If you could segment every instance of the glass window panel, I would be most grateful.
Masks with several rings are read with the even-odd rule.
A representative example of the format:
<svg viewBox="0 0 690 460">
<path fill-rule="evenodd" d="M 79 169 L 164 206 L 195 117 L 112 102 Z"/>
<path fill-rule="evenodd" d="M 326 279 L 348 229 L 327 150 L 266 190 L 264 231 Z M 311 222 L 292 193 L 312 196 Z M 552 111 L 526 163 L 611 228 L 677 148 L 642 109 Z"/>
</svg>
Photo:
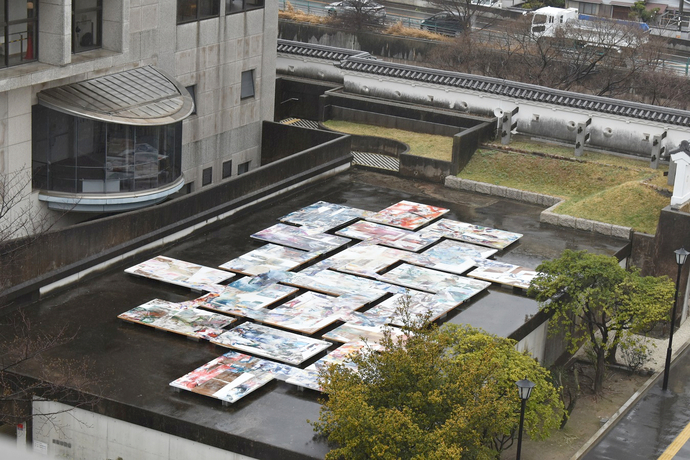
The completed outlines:
<svg viewBox="0 0 690 460">
<path fill-rule="evenodd" d="M 232 160 L 230 160 L 222 163 L 222 178 L 226 178 L 231 176 L 232 174 Z"/>
<path fill-rule="evenodd" d="M 249 98 L 254 96 L 254 74 L 252 69 L 248 71 L 242 72 L 241 77 L 241 99 Z"/>
<path fill-rule="evenodd" d="M 182 23 L 192 21 L 197 19 L 197 0 L 177 0 L 177 23 Z"/>
<path fill-rule="evenodd" d="M 203 169 L 202 174 L 202 186 L 206 186 L 212 182 L 212 168 L 210 167 L 208 168 Z"/>
<path fill-rule="evenodd" d="M 239 12 L 243 10 L 243 0 L 226 0 L 226 14 L 230 14 Z"/>
<path fill-rule="evenodd" d="M 77 53 L 84 51 L 101 47 L 101 35 L 102 14 L 101 10 L 76 13 L 73 17 L 73 23 L 74 27 L 72 36 L 73 40 L 73 52 Z"/>
<path fill-rule="evenodd" d="M 252 9 L 259 8 L 264 6 L 264 0 L 245 0 L 245 8 L 248 9 Z"/>
<path fill-rule="evenodd" d="M 199 4 L 199 19 L 209 18 L 210 17 L 218 16 L 220 11 L 220 0 L 198 0 Z"/>
<path fill-rule="evenodd" d="M 8 26 L 8 42 L 6 45 L 6 49 L 9 66 L 16 65 L 29 61 L 34 60 L 35 54 L 33 49 L 35 41 L 33 35 L 33 23 L 20 23 L 14 24 Z"/>
</svg>

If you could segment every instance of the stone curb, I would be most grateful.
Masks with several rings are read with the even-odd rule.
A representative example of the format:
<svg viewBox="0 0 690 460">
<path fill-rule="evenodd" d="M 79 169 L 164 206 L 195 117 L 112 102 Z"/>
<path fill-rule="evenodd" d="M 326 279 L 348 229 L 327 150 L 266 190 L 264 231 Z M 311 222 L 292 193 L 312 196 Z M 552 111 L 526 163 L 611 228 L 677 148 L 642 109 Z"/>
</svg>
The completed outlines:
<svg viewBox="0 0 690 460">
<path fill-rule="evenodd" d="M 561 198 L 500 186 L 459 178 L 455 176 L 446 176 L 444 184 L 447 188 L 464 191 L 468 191 L 512 199 L 533 204 L 548 206 L 540 215 L 540 222 L 553 225 L 592 232 L 623 239 L 631 240 L 633 232 L 632 228 L 558 214 L 554 210 L 563 202 Z"/>
</svg>

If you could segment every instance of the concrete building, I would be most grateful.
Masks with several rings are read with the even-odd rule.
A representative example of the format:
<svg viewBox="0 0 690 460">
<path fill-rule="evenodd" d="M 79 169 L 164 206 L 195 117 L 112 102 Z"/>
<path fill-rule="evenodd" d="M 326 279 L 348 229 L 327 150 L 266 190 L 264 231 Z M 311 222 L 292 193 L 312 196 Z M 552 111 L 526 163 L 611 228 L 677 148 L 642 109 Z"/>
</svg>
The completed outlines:
<svg viewBox="0 0 690 460">
<path fill-rule="evenodd" d="M 14 212 L 33 212 L 42 219 L 62 226 L 92 218 L 95 213 L 109 213 L 140 208 L 165 200 L 169 195 L 193 191 L 259 166 L 262 120 L 272 120 L 277 26 L 277 3 L 258 0 L 41 0 L 35 1 L 7 0 L 3 5 L 3 44 L 0 51 L 0 121 L 0 170 L 6 182 L 23 187 L 22 202 L 13 207 Z"/>
</svg>

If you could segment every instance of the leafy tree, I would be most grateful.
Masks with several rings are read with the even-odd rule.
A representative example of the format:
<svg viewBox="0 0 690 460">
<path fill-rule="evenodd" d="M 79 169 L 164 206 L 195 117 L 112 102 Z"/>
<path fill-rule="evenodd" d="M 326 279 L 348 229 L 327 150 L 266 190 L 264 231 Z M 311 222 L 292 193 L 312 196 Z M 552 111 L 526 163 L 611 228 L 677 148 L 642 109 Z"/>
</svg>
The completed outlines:
<svg viewBox="0 0 690 460">
<path fill-rule="evenodd" d="M 632 19 L 638 19 L 646 23 L 649 22 L 655 18 L 659 11 L 659 8 L 654 8 L 651 10 L 646 9 L 646 3 L 642 0 L 637 0 L 631 7 L 631 11 L 628 16 Z"/>
<path fill-rule="evenodd" d="M 350 357 L 355 366 L 330 366 L 322 371 L 322 385 L 329 398 L 323 400 L 319 421 L 313 423 L 315 429 L 338 446 L 325 457 L 329 459 L 452 459 L 468 458 L 485 459 L 496 458 L 511 445 L 519 420 L 520 402 L 515 382 L 526 377 L 538 384 L 526 406 L 525 432 L 535 440 L 547 437 L 551 429 L 558 427 L 563 415 L 563 406 L 546 370 L 528 355 L 517 351 L 513 340 L 496 337 L 468 326 L 447 325 L 442 328 L 425 326 L 413 329 L 406 340 L 393 341 L 388 334 L 381 343 L 385 351 L 379 352 L 370 351 Z"/>
<path fill-rule="evenodd" d="M 541 304 L 541 309 L 553 314 L 551 327 L 564 334 L 570 345 L 570 351 L 574 352 L 584 344 L 592 350 L 595 372 L 594 391 L 601 392 L 607 361 L 614 363 L 617 349 L 623 343 L 627 347 L 635 344 L 634 334 L 644 332 L 668 316 L 673 299 L 674 283 L 667 277 L 642 277 L 637 269 L 627 270 L 621 267 L 615 257 L 591 254 L 584 251 L 566 250 L 560 258 L 542 263 L 537 269 L 541 274 L 534 279 L 528 293 L 536 298 Z"/>
</svg>

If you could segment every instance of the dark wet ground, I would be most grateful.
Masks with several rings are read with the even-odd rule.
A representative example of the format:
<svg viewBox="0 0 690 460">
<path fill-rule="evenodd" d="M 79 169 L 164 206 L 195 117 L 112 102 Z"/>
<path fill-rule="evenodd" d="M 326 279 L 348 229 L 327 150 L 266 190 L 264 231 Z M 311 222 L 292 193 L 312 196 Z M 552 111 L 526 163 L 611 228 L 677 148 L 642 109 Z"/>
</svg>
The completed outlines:
<svg viewBox="0 0 690 460">
<path fill-rule="evenodd" d="M 217 400 L 188 393 L 176 393 L 167 384 L 227 351 L 204 342 L 195 342 L 176 335 L 120 321 L 116 315 L 155 298 L 176 301 L 189 300 L 199 295 L 185 289 L 127 275 L 123 269 L 158 254 L 215 267 L 263 244 L 250 238 L 251 234 L 275 224 L 279 217 L 320 200 L 376 211 L 402 200 L 408 200 L 450 208 L 448 218 L 521 233 L 525 237 L 496 257 L 504 261 L 534 268 L 543 260 L 557 257 L 565 249 L 585 249 L 596 253 L 613 254 L 627 242 L 600 235 L 539 224 L 541 207 L 488 196 L 450 190 L 436 184 L 420 183 L 368 172 L 351 171 L 270 204 L 241 217 L 228 220 L 223 225 L 152 253 L 141 255 L 90 280 L 73 285 L 70 289 L 24 308 L 35 325 L 49 331 L 66 324 L 76 335 L 74 340 L 50 352 L 48 358 L 87 358 L 93 361 L 93 372 L 101 377 L 107 385 L 97 390 L 105 399 L 148 412 L 146 425 L 192 439 L 222 435 L 250 440 L 253 446 L 245 455 L 274 459 L 257 445 L 266 444 L 291 451 L 296 458 L 322 458 L 328 449 L 323 440 L 315 439 L 306 419 L 318 419 L 317 393 L 280 382 L 273 382 L 226 408 Z M 451 322 L 467 322 L 506 337 L 525 322 L 525 316 L 537 312 L 537 305 L 519 292 L 496 286 L 448 316 Z M 38 362 L 28 362 L 21 368 L 26 374 L 37 375 L 40 371 Z"/>
<path fill-rule="evenodd" d="M 658 459 L 674 441 L 690 422 L 690 346 L 674 360 L 669 377 L 668 391 L 662 390 L 662 380 L 661 376 L 657 380 L 634 406 L 598 443 L 582 460 L 641 460 Z M 685 442 L 677 453 L 666 458 L 677 460 L 690 460 L 690 443 Z"/>
</svg>

